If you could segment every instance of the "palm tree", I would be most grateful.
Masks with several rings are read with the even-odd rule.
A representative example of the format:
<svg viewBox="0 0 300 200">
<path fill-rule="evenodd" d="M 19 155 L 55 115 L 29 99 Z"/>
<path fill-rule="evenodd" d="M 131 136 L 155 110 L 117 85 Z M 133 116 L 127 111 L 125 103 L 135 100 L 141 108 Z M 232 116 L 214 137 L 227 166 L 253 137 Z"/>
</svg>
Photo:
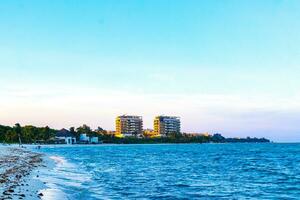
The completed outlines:
<svg viewBox="0 0 300 200">
<path fill-rule="evenodd" d="M 22 129 L 19 123 L 16 123 L 14 127 L 15 131 L 18 136 L 19 142 L 19 146 L 23 145 L 22 144 L 21 139 L 21 135 Z"/>
</svg>

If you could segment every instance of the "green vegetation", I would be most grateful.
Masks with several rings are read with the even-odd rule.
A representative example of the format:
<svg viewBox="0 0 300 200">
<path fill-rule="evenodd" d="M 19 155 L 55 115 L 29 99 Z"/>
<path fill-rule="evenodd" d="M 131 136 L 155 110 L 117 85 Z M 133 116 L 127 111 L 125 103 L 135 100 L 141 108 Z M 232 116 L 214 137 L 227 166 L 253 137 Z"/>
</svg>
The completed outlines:
<svg viewBox="0 0 300 200">
<path fill-rule="evenodd" d="M 19 143 L 19 136 L 18 138 L 19 134 L 22 141 L 22 143 L 33 143 L 39 140 L 41 140 L 46 141 L 55 136 L 56 130 L 52 129 L 51 130 L 48 126 L 44 127 L 37 127 L 29 125 L 22 127 L 18 124 L 17 124 L 13 127 L 12 127 L 0 125 L 0 142 L 11 143 Z"/>
<path fill-rule="evenodd" d="M 101 136 L 101 140 L 105 143 L 127 144 L 147 144 L 166 143 L 205 143 L 210 142 L 210 137 L 206 136 L 194 136 L 192 137 L 185 134 L 175 134 L 168 137 L 150 138 L 144 138 L 130 137 L 118 138 L 111 136 L 107 135 L 103 135 Z"/>
<path fill-rule="evenodd" d="M 108 135 L 106 130 L 99 127 L 95 130 L 92 130 L 88 125 L 84 125 L 77 128 L 72 127 L 68 130 L 79 140 L 80 133 L 84 133 L 90 136 L 98 136 L 100 141 L 104 143 L 125 144 L 144 144 L 167 143 L 206 143 L 210 142 L 219 143 L 231 142 L 229 143 L 240 142 L 269 142 L 269 140 L 262 138 L 243 138 L 239 139 L 235 138 L 224 138 L 221 134 L 207 135 L 202 135 L 192 136 L 188 134 L 175 133 L 167 137 L 155 138 L 141 138 L 133 137 L 117 138 L 112 135 Z M 23 128 L 20 124 L 16 124 L 12 127 L 0 125 L 0 142 L 5 143 L 19 143 L 19 137 L 23 143 L 28 144 L 39 142 L 40 143 L 51 144 L 55 139 L 55 135 L 58 130 L 52 129 L 47 126 L 45 127 L 37 127 L 30 125 L 23 126 Z"/>
</svg>

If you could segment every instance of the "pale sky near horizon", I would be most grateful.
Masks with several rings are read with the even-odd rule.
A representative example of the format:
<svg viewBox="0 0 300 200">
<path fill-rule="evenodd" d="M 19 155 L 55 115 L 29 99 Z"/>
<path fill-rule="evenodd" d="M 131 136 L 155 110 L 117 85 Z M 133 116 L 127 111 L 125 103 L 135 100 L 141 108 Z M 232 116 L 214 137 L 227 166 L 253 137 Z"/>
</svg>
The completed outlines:
<svg viewBox="0 0 300 200">
<path fill-rule="evenodd" d="M 233 0 L 224 1 L 214 0 L 201 1 L 195 0 L 103 0 L 97 1 L 51 0 L 2 0 L 0 7 L 0 124 L 11 125 L 17 122 L 39 126 L 49 125 L 55 128 L 78 126 L 84 123 L 94 128 L 98 126 L 114 131 L 115 116 L 123 114 L 134 114 L 143 116 L 145 128 L 152 128 L 153 117 L 160 114 L 181 116 L 183 132 L 219 132 L 228 137 L 263 136 L 276 141 L 300 141 L 300 0 L 248 0 L 243 1 Z"/>
</svg>

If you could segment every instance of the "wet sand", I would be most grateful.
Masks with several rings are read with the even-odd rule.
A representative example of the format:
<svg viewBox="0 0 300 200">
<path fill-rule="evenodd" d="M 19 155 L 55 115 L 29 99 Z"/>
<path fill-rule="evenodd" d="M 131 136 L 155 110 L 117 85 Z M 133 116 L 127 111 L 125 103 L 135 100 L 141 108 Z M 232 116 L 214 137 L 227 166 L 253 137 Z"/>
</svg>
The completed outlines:
<svg viewBox="0 0 300 200">
<path fill-rule="evenodd" d="M 43 187 L 44 184 L 37 179 L 39 175 L 39 167 L 46 167 L 43 163 L 43 155 L 38 153 L 32 152 L 24 148 L 5 146 L 0 146 L 0 200 L 9 199 L 41 199 L 43 196 L 43 194 L 39 192 Z"/>
</svg>

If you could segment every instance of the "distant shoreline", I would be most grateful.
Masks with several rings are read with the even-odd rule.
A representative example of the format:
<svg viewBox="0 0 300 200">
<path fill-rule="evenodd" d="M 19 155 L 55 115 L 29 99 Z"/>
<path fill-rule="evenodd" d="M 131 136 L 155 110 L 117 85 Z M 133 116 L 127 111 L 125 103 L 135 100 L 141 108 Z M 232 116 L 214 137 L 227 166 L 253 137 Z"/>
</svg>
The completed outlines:
<svg viewBox="0 0 300 200">
<path fill-rule="evenodd" d="M 111 145 L 117 145 L 115 146 L 122 145 L 156 145 L 163 144 L 161 145 L 176 144 L 187 144 L 185 145 L 192 144 L 190 145 L 195 144 L 256 144 L 275 143 L 279 144 L 282 143 L 287 144 L 291 144 L 295 143 L 296 144 L 300 143 L 300 142 L 275 142 L 272 141 L 268 142 L 168 142 L 162 143 L 164 142 L 151 143 L 153 142 L 147 143 L 107 143 L 87 144 L 78 143 L 74 144 L 51 144 L 53 143 L 47 144 L 48 143 L 42 144 L 36 143 L 35 145 L 34 143 L 30 144 L 24 143 L 23 146 L 30 146 L 34 147 L 43 146 L 92 146 Z M 0 145 L 4 145 L 8 147 L 19 145 L 16 143 L 9 143 L 11 144 L 3 143 L 5 144 L 0 143 Z"/>
<path fill-rule="evenodd" d="M 173 144 L 180 143 L 261 143 L 270 142 L 270 140 L 263 138 L 250 137 L 242 138 L 226 138 L 219 133 L 212 134 L 204 133 L 195 133 L 193 134 L 178 132 L 171 133 L 167 135 L 152 136 L 145 133 L 144 135 L 137 135 L 125 136 L 111 133 L 99 127 L 95 130 L 92 130 L 89 126 L 85 125 L 77 128 L 72 127 L 68 130 L 66 129 L 56 130 L 49 127 L 37 127 L 30 125 L 22 126 L 17 123 L 14 127 L 0 125 L 0 142 L 11 143 L 17 143 L 21 142 L 24 144 L 82 144 L 88 143 L 89 144 L 97 143 L 118 144 L 152 144 L 169 143 Z"/>
</svg>

